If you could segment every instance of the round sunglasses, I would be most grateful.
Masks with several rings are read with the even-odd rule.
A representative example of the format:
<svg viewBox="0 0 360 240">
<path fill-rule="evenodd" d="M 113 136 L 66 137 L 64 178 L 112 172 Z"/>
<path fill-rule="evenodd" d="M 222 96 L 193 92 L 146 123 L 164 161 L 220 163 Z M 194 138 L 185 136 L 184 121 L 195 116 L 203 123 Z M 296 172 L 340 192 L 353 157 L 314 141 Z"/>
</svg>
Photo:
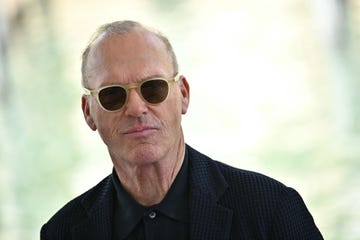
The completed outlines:
<svg viewBox="0 0 360 240">
<path fill-rule="evenodd" d="M 98 102 L 102 108 L 106 111 L 113 112 L 121 110 L 127 103 L 130 89 L 135 89 L 136 91 L 142 99 L 144 101 L 149 104 L 154 105 L 159 104 L 167 99 L 170 91 L 170 87 L 169 83 L 179 81 L 179 76 L 181 75 L 177 74 L 173 77 L 169 78 L 163 78 L 159 77 L 148 79 L 138 83 L 133 83 L 125 85 L 113 85 L 105 86 L 95 90 L 84 88 L 85 95 L 90 95 L 95 96 Z"/>
</svg>

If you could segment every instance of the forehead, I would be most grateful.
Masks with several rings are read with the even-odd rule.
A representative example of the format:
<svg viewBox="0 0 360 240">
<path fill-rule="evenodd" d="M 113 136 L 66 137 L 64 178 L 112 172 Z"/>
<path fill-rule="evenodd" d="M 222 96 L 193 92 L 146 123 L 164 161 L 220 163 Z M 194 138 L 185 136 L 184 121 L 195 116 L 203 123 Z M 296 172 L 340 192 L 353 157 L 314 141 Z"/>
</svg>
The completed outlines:
<svg viewBox="0 0 360 240">
<path fill-rule="evenodd" d="M 89 53 L 87 68 L 90 82 L 96 80 L 96 85 L 100 85 L 112 83 L 126 83 L 133 80 L 139 80 L 150 76 L 157 75 L 161 76 L 172 75 L 172 63 L 171 58 L 164 43 L 154 34 L 142 29 L 137 29 L 125 34 L 110 34 L 100 36 L 94 43 Z"/>
</svg>

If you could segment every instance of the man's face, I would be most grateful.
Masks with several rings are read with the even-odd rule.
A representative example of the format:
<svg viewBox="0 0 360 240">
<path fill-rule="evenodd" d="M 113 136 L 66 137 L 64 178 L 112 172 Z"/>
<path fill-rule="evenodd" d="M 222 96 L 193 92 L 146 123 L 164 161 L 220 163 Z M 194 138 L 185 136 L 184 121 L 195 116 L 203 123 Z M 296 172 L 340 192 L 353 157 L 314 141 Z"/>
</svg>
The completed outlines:
<svg viewBox="0 0 360 240">
<path fill-rule="evenodd" d="M 160 161 L 176 151 L 183 142 L 183 138 L 181 126 L 181 115 L 186 113 L 189 101 L 189 89 L 185 78 L 181 77 L 179 82 L 171 82 L 169 95 L 167 99 L 158 105 L 150 105 L 143 101 L 134 89 L 129 90 L 128 103 L 118 112 L 107 112 L 101 108 L 95 98 L 91 96 L 83 96 L 82 105 L 85 118 L 88 124 L 93 130 L 97 129 L 102 139 L 107 146 L 114 164 L 122 166 L 126 164 L 135 165 L 142 165 Z M 172 61 L 163 43 L 153 34 L 138 29 L 124 35 L 114 35 L 97 41 L 90 51 L 87 66 L 89 74 L 88 88 L 97 89 L 103 86 L 114 84 L 123 84 L 136 83 L 152 77 L 170 77 L 174 76 Z"/>
</svg>

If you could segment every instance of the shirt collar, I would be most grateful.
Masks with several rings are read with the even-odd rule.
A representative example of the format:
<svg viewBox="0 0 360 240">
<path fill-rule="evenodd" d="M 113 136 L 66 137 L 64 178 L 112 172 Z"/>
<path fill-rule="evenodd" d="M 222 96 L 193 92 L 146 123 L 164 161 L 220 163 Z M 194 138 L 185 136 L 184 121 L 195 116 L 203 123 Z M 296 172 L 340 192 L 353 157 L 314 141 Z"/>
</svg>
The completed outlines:
<svg viewBox="0 0 360 240">
<path fill-rule="evenodd" d="M 142 218 L 145 210 L 146 212 L 146 207 L 142 206 L 131 197 L 125 190 L 122 186 L 116 173 L 114 169 L 113 170 L 112 177 L 113 183 L 115 187 L 116 192 L 116 196 L 114 206 L 114 222 L 116 225 L 114 227 L 119 229 L 121 234 L 121 239 L 123 239 L 130 234 L 132 230 L 133 230 Z"/>
<path fill-rule="evenodd" d="M 188 162 L 187 151 L 185 151 L 185 155 L 183 163 L 181 168 L 178 174 L 163 201 L 159 204 L 150 208 L 158 210 L 167 216 L 176 220 L 186 223 L 188 220 L 188 210 L 187 212 L 188 206 Z"/>
<path fill-rule="evenodd" d="M 143 206 L 134 200 L 125 190 L 120 182 L 115 170 L 113 168 L 112 179 L 116 191 L 116 195 L 114 207 L 115 212 L 114 217 L 121 231 L 123 237 L 127 237 L 140 221 L 143 217 L 145 212 L 150 209 L 158 210 L 163 214 L 168 217 L 181 222 L 188 222 L 188 158 L 187 147 L 185 153 L 184 160 L 180 170 L 168 192 L 162 202 L 156 205 L 148 207 Z"/>
</svg>

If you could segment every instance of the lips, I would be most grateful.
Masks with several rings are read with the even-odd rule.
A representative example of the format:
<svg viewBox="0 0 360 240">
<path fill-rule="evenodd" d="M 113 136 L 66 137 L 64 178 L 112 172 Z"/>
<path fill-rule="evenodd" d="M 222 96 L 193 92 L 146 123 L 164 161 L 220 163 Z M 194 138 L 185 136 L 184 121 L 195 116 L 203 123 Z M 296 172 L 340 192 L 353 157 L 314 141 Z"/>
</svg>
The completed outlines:
<svg viewBox="0 0 360 240">
<path fill-rule="evenodd" d="M 138 126 L 134 126 L 130 128 L 125 130 L 123 133 L 125 135 L 137 137 L 143 137 L 147 136 L 151 134 L 158 129 L 156 127 L 148 126 L 144 126 L 140 125 Z"/>
</svg>

